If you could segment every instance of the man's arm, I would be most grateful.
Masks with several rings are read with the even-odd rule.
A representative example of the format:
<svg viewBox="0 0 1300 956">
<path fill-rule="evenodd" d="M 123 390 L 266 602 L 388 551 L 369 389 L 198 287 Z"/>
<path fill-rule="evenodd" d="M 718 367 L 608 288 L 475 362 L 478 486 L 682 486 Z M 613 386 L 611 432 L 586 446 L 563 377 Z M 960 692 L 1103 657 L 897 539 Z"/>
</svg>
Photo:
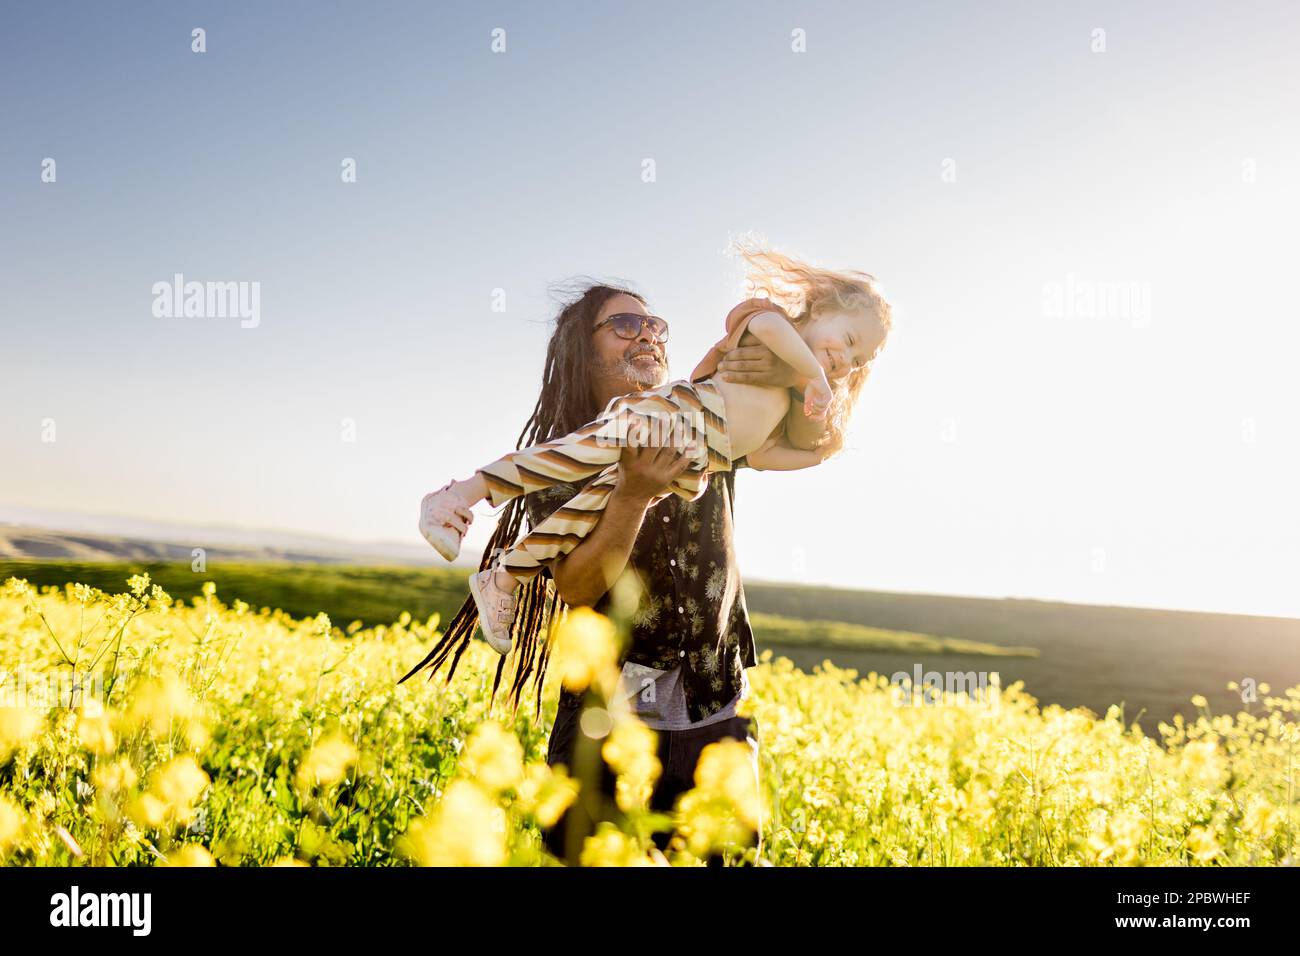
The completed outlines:
<svg viewBox="0 0 1300 956">
<path fill-rule="evenodd" d="M 764 344 L 738 346 L 725 354 L 717 369 L 723 380 L 740 383 L 795 388 L 802 378 L 791 366 L 780 359 Z M 803 397 L 800 393 L 797 400 L 792 399 L 786 422 L 786 438 L 794 448 L 813 450 L 825 433 L 827 422 L 810 420 L 803 412 Z"/>
<path fill-rule="evenodd" d="M 666 441 L 665 446 L 625 447 L 620 460 L 618 480 L 595 527 L 578 546 L 552 564 L 551 569 L 560 598 L 570 606 L 594 606 L 609 590 L 625 569 L 651 500 L 666 490 L 671 481 L 684 472 L 690 463 L 690 458 Z"/>
</svg>

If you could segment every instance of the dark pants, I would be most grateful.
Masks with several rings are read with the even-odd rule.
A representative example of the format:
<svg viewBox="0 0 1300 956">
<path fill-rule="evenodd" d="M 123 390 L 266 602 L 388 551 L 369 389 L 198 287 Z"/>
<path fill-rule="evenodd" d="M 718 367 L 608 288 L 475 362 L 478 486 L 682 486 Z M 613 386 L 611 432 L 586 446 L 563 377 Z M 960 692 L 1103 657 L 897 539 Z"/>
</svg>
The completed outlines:
<svg viewBox="0 0 1300 956">
<path fill-rule="evenodd" d="M 581 731 L 582 698 L 565 692 L 561 694 L 556 719 L 550 736 L 547 757 L 547 765 L 565 764 L 571 777 L 584 779 L 584 766 L 592 768 L 598 779 L 596 791 L 581 792 L 554 827 L 543 830 L 543 842 L 549 852 L 571 864 L 577 864 L 584 838 L 594 832 L 596 823 L 602 820 L 620 821 L 623 815 L 614 799 L 616 776 L 598 755 L 603 740 L 595 740 Z M 696 728 L 681 730 L 656 730 L 661 771 L 648 803 L 652 810 L 670 813 L 678 796 L 695 787 L 694 772 L 703 748 L 710 743 L 727 738 L 748 741 L 752 749 L 756 784 L 759 774 L 757 721 L 751 717 L 736 716 Z M 666 849 L 673 834 L 669 832 L 656 832 L 652 838 L 661 851 Z M 709 865 L 721 865 L 724 857 L 715 853 L 707 861 Z M 760 832 L 748 844 L 762 849 Z"/>
</svg>

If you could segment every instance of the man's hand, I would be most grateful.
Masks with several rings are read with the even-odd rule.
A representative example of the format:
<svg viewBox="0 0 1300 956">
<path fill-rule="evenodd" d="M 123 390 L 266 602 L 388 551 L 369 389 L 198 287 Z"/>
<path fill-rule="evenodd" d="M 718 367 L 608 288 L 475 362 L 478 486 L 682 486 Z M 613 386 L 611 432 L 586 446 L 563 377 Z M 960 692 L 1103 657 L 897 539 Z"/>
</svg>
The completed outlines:
<svg viewBox="0 0 1300 956">
<path fill-rule="evenodd" d="M 671 482 L 687 470 L 692 461 L 684 444 L 678 447 L 678 432 L 674 426 L 666 436 L 662 446 L 628 446 L 624 448 L 620 459 L 618 478 L 614 493 L 641 504 L 645 504 L 667 491 Z"/>
<path fill-rule="evenodd" d="M 651 501 L 668 491 L 669 484 L 687 469 L 692 459 L 685 449 L 673 447 L 671 434 L 663 446 L 627 446 L 622 450 L 616 481 L 600 519 L 591 532 L 579 545 L 550 566 L 562 601 L 571 606 L 594 606 L 624 571 Z"/>
<path fill-rule="evenodd" d="M 803 379 L 794 368 L 779 358 L 766 345 L 758 344 L 747 346 L 738 346 L 725 353 L 718 367 L 718 373 L 723 380 L 738 383 L 786 388 L 799 386 Z"/>
</svg>

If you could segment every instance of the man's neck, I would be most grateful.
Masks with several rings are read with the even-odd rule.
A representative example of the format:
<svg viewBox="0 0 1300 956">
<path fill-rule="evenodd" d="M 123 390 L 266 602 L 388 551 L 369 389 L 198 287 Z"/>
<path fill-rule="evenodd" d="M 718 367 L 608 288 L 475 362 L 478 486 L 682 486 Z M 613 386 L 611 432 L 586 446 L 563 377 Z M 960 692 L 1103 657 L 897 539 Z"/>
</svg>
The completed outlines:
<svg viewBox="0 0 1300 956">
<path fill-rule="evenodd" d="M 653 384 L 644 384 L 640 382 L 628 379 L 624 379 L 617 382 L 608 383 L 602 386 L 597 386 L 593 391 L 598 407 L 603 409 L 614 399 L 635 392 L 658 387 Z"/>
</svg>

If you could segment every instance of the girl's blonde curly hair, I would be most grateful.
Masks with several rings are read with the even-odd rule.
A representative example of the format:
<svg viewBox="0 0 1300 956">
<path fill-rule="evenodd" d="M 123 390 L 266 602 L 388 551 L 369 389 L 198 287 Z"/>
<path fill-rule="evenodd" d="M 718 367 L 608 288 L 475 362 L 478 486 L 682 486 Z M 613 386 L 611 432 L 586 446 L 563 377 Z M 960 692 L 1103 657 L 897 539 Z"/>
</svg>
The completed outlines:
<svg viewBox="0 0 1300 956">
<path fill-rule="evenodd" d="M 768 298 L 783 308 L 797 329 L 813 317 L 826 312 L 863 312 L 875 319 L 880 329 L 879 341 L 865 365 L 832 382 L 833 401 L 827 419 L 827 427 L 819 446 L 834 455 L 841 447 L 852 410 L 870 373 L 873 361 L 883 347 L 892 328 L 892 308 L 881 292 L 873 275 L 858 271 L 836 271 L 817 267 L 769 248 L 760 240 L 750 237 L 733 240 L 732 248 L 746 263 L 746 287 L 748 296 Z"/>
</svg>

